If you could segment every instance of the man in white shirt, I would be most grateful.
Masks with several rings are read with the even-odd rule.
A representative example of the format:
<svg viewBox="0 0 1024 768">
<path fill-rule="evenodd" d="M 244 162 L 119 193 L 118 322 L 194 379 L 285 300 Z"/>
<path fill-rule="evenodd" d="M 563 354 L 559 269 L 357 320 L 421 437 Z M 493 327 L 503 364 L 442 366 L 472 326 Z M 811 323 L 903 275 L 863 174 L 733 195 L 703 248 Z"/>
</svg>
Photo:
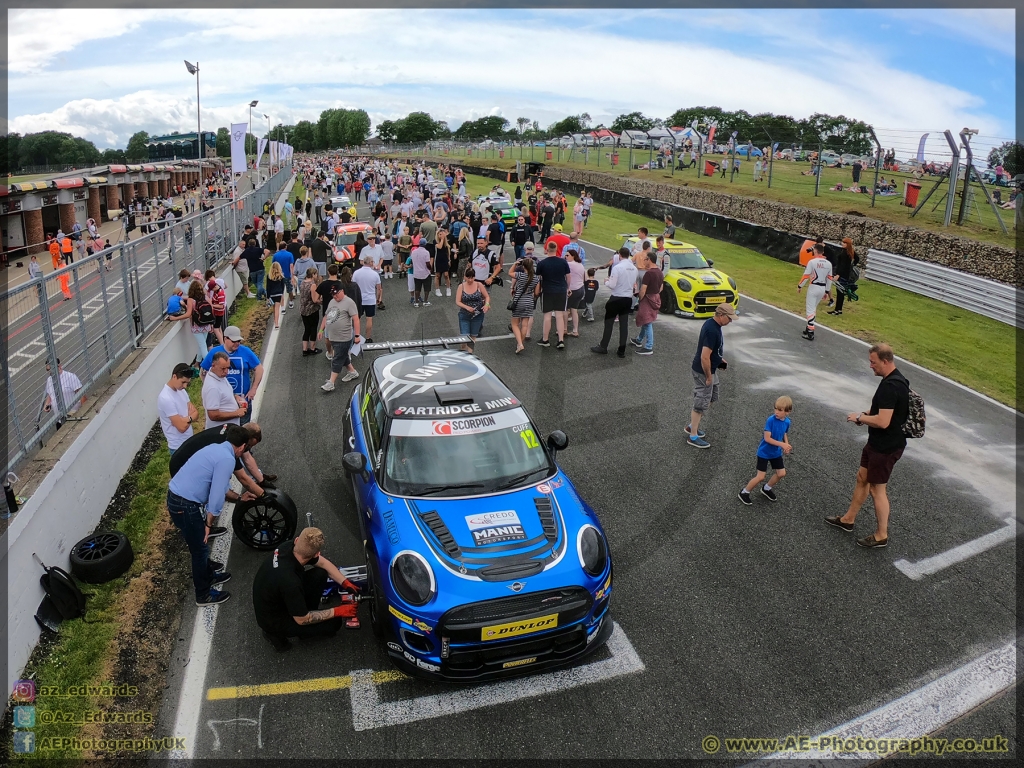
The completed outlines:
<svg viewBox="0 0 1024 768">
<path fill-rule="evenodd" d="M 379 273 L 380 269 L 380 265 L 384 255 L 383 247 L 378 242 L 377 234 L 371 231 L 366 238 L 368 243 L 361 252 L 362 257 L 368 256 L 372 258 L 372 262 L 373 269 Z"/>
<path fill-rule="evenodd" d="M 198 410 L 191 402 L 186 390 L 196 372 L 192 367 L 184 363 L 179 363 L 174 367 L 171 378 L 161 391 L 157 400 L 158 413 L 162 430 L 167 440 L 171 456 L 179 446 L 193 435 L 193 422 L 198 416 Z"/>
<path fill-rule="evenodd" d="M 283 235 L 284 229 L 284 219 L 280 216 L 275 216 L 274 229 L 276 235 Z"/>
<path fill-rule="evenodd" d="M 226 352 L 220 351 L 213 355 L 210 369 L 205 378 L 202 390 L 202 400 L 206 414 L 207 428 L 227 423 L 240 424 L 240 420 L 247 412 L 247 404 L 245 398 L 235 395 L 231 383 L 227 377 L 230 366 L 230 358 Z"/>
<path fill-rule="evenodd" d="M 412 250 L 410 257 L 412 261 L 414 284 L 414 307 L 419 307 L 421 303 L 420 296 L 422 295 L 422 306 L 430 306 L 429 295 L 432 279 L 433 261 L 429 253 L 421 244 Z"/>
<path fill-rule="evenodd" d="M 64 406 L 69 414 L 75 414 L 86 398 L 78 396 L 83 386 L 78 377 L 72 373 L 64 370 L 59 359 L 57 361 L 59 383 Z M 46 363 L 47 380 L 45 386 L 45 399 L 43 410 L 49 412 L 58 405 L 56 397 L 50 363 Z"/>
<path fill-rule="evenodd" d="M 813 341 L 815 328 L 816 307 L 828 292 L 831 282 L 837 278 L 832 273 L 832 265 L 824 255 L 824 244 L 816 243 L 813 247 L 813 257 L 808 262 L 797 287 L 799 294 L 805 281 L 809 281 L 805 308 L 806 312 L 807 324 L 802 336 L 809 341 Z"/>
<path fill-rule="evenodd" d="M 618 319 L 620 336 L 617 356 L 624 359 L 628 334 L 628 320 L 637 279 L 638 271 L 631 259 L 629 249 L 623 247 L 618 251 L 619 259 L 611 268 L 610 277 L 604 282 L 611 291 L 611 297 L 606 304 L 604 333 L 601 342 L 591 348 L 592 353 L 607 354 L 610 341 L 616 319 Z"/>
<path fill-rule="evenodd" d="M 377 306 L 381 299 L 382 289 L 380 276 L 375 267 L 373 256 L 367 254 L 369 245 L 362 250 L 361 259 L 362 266 L 352 274 L 352 282 L 358 286 L 360 294 L 358 308 L 358 317 L 366 317 L 365 339 L 366 343 L 372 343 L 372 336 L 373 320 Z"/>
</svg>

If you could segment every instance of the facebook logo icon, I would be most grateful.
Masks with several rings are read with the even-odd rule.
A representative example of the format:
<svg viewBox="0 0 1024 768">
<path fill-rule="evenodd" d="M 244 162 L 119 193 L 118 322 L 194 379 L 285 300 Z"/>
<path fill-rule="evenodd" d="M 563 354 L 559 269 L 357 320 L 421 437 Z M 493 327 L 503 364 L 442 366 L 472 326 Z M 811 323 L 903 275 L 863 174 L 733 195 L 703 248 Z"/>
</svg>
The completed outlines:
<svg viewBox="0 0 1024 768">
<path fill-rule="evenodd" d="M 34 732 L 28 731 L 16 731 L 13 740 L 14 752 L 20 754 L 31 753 L 35 753 L 35 736 Z"/>
</svg>

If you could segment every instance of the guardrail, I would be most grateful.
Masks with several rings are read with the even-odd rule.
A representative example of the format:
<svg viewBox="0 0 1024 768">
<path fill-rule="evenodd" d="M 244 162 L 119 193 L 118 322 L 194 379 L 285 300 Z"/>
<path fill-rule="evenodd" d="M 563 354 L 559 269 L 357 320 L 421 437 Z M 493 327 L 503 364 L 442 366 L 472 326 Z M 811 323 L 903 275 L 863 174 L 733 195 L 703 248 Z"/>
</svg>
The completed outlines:
<svg viewBox="0 0 1024 768">
<path fill-rule="evenodd" d="M 243 227 L 261 212 L 264 201 L 275 197 L 291 176 L 291 167 L 284 168 L 255 190 L 211 210 L 187 216 L 155 232 L 116 245 L 0 294 L 0 306 L 6 317 L 6 332 L 0 335 L 0 356 L 3 360 L 7 403 L 7 472 L 45 440 L 51 428 L 59 426 L 77 411 L 81 399 L 96 383 L 140 345 L 144 337 L 163 321 L 167 303 L 181 269 L 206 271 L 220 265 L 239 242 Z M 76 377 L 81 387 L 77 393 L 71 376 L 58 376 L 58 365 L 46 365 L 59 359 L 62 371 Z"/>
<path fill-rule="evenodd" d="M 962 308 L 1019 328 L 1024 328 L 1024 306 L 1019 291 L 1013 286 L 979 277 L 942 266 L 878 250 L 872 249 L 868 251 L 866 268 L 863 275 L 866 279 L 887 284 Z"/>
</svg>

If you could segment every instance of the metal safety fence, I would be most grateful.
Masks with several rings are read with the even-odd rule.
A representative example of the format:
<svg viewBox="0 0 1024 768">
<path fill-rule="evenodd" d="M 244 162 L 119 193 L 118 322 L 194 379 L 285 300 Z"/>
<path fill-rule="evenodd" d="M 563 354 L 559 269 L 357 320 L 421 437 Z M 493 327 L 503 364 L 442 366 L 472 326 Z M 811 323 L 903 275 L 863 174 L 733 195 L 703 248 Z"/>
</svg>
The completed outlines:
<svg viewBox="0 0 1024 768">
<path fill-rule="evenodd" d="M 942 266 L 878 250 L 872 249 L 868 251 L 864 277 L 870 280 L 883 283 L 947 303 L 1019 328 L 1024 328 L 1024 298 L 1021 291 L 1010 285 L 990 280 Z"/>
<path fill-rule="evenodd" d="M 91 388 L 130 354 L 166 318 L 166 308 L 180 271 L 217 269 L 238 245 L 244 227 L 260 214 L 266 201 L 274 201 L 291 175 L 291 167 L 284 167 L 254 190 L 214 208 L 183 217 L 155 231 L 118 244 L 0 294 L 6 329 L 0 336 L 0 355 L 3 359 L 7 409 L 7 472 L 42 443 L 52 429 L 74 417 Z"/>
</svg>

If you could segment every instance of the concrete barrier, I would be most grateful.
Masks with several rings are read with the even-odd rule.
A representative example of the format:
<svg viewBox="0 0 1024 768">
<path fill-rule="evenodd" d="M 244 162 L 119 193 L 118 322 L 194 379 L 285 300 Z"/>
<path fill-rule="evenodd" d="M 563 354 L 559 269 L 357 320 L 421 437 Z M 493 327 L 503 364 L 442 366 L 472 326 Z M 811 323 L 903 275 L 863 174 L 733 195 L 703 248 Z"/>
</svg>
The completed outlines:
<svg viewBox="0 0 1024 768">
<path fill-rule="evenodd" d="M 7 691 L 11 690 L 39 638 L 40 630 L 33 617 L 44 594 L 39 581 L 42 570 L 32 557 L 34 552 L 47 566 L 59 566 L 69 571 L 68 557 L 71 547 L 95 528 L 121 480 L 157 418 L 156 400 L 176 363 L 195 358 L 195 343 L 186 322 L 179 322 L 167 333 L 93 417 L 14 518 L 4 534 L 0 566 L 7 575 L 7 610 L 4 617 L 3 634 L 7 639 Z M 226 281 L 229 309 L 243 285 L 229 265 L 219 273 Z"/>
</svg>

